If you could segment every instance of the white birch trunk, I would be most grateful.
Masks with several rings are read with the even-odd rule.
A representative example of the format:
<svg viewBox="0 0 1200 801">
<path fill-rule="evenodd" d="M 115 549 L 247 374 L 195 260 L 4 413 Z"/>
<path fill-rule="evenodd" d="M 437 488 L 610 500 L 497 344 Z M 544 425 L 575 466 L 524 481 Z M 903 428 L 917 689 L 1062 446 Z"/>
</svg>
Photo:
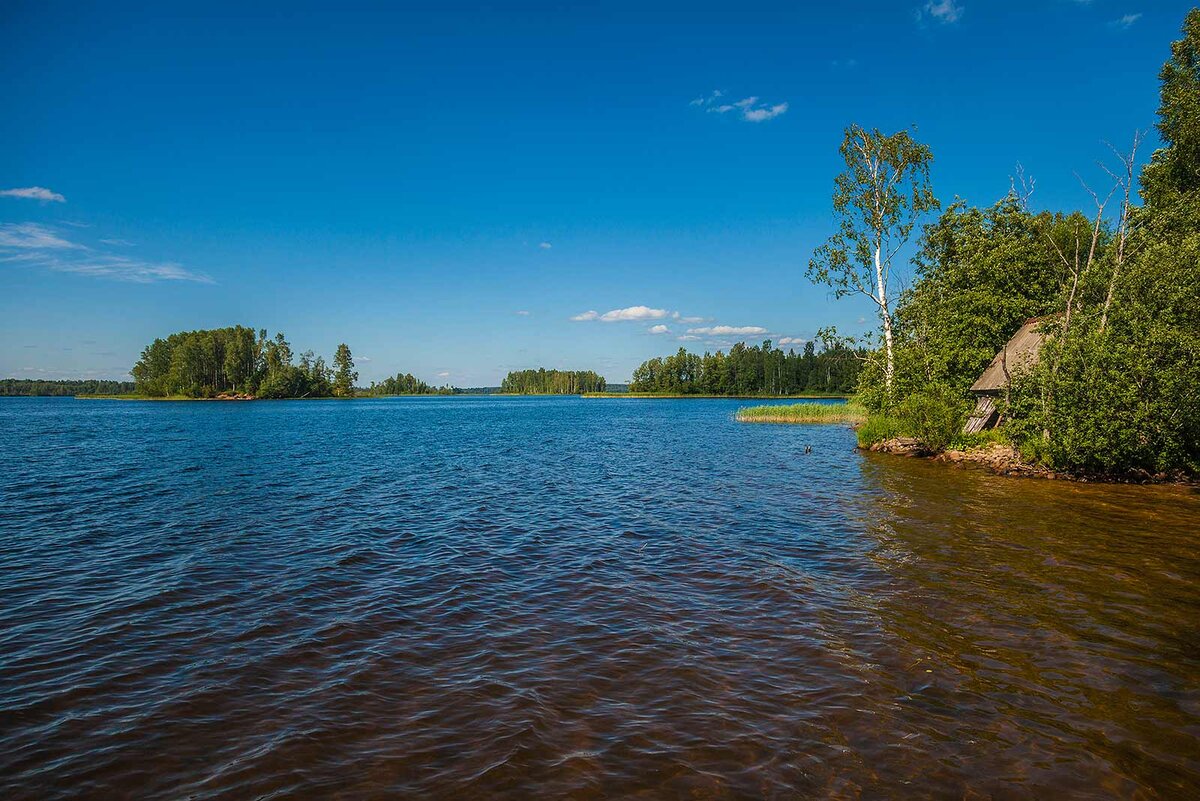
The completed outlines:
<svg viewBox="0 0 1200 801">
<path fill-rule="evenodd" d="M 881 259 L 881 247 L 877 244 L 874 255 L 877 291 L 876 301 L 879 306 L 883 326 L 885 357 L 885 388 L 890 396 L 894 372 L 893 339 L 892 325 Z"/>
</svg>

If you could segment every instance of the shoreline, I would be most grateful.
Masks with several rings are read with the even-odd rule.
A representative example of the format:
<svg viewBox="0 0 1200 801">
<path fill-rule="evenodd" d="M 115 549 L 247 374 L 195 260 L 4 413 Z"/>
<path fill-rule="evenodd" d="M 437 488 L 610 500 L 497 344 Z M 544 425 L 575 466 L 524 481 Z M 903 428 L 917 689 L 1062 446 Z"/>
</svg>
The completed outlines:
<svg viewBox="0 0 1200 801">
<path fill-rule="evenodd" d="M 980 467 L 997 476 L 1085 483 L 1137 485 L 1170 485 L 1200 487 L 1200 478 L 1181 473 L 1152 473 L 1142 470 L 1125 473 L 1100 473 L 1061 471 L 1024 461 L 1015 446 L 996 443 L 966 450 L 950 449 L 940 452 L 933 452 L 913 438 L 894 438 L 862 446 L 856 446 L 856 450 L 902 457 L 922 459 L 954 467 Z"/>
<path fill-rule="evenodd" d="M 583 393 L 579 396 L 585 398 L 670 399 L 710 399 L 745 400 L 848 400 L 851 395 L 816 394 L 794 395 L 734 395 L 688 394 L 648 393 L 634 392 L 606 393 Z"/>
</svg>

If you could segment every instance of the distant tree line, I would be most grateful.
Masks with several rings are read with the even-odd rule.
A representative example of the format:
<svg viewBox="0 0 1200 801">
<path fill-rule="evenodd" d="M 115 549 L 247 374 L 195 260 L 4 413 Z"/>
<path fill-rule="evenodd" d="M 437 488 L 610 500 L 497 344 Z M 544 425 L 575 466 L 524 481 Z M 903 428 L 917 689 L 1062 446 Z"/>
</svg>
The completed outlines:
<svg viewBox="0 0 1200 801">
<path fill-rule="evenodd" d="M 181 332 L 156 340 L 143 350 L 141 357 L 131 370 L 139 394 L 154 397 L 176 395 L 199 398 L 213 397 L 223 393 L 236 392 L 264 398 L 351 397 L 357 378 L 350 349 L 344 343 L 338 346 L 332 368 L 320 357 L 307 350 L 296 360 L 290 345 L 281 332 L 270 340 L 265 329 L 257 330 L 241 326 L 227 328 Z"/>
<path fill-rule="evenodd" d="M 500 389 L 502 393 L 523 394 L 578 394 L 586 392 L 604 392 L 606 387 L 606 379 L 592 371 L 565 371 L 540 369 L 534 370 L 511 371 L 503 380 Z"/>
<path fill-rule="evenodd" d="M 398 374 L 396 376 L 387 378 L 378 383 L 374 382 L 367 388 L 359 390 L 361 394 L 373 396 L 410 395 L 455 394 L 456 390 L 450 386 L 438 387 L 432 386 L 408 373 Z"/>
<path fill-rule="evenodd" d="M 674 356 L 652 358 L 636 368 L 628 388 L 632 392 L 659 392 L 667 394 L 749 395 L 794 395 L 808 392 L 836 394 L 852 392 L 858 380 L 862 353 L 840 344 L 817 351 L 814 342 L 808 342 L 799 354 L 793 348 L 785 352 L 767 340 L 760 346 L 734 345 L 727 354 L 721 351 L 696 355 L 681 348 Z"/>
<path fill-rule="evenodd" d="M 0 380 L 0 396 L 71 396 L 83 394 L 126 394 L 135 392 L 134 382 L 107 380 L 47 380 L 11 378 Z"/>
</svg>

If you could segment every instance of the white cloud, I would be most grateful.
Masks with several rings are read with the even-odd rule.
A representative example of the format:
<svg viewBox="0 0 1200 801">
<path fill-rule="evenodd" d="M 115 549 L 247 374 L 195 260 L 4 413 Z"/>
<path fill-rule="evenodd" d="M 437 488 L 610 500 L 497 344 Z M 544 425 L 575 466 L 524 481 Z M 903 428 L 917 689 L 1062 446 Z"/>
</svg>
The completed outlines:
<svg viewBox="0 0 1200 801">
<path fill-rule="evenodd" d="M 186 281 L 202 283 L 214 283 L 210 277 L 190 271 L 176 263 L 138 260 L 92 250 L 82 245 L 64 239 L 51 229 L 34 223 L 11 224 L 0 224 L 0 263 L 32 266 L 54 271 L 139 283 L 150 283 L 160 281 Z"/>
<path fill-rule="evenodd" d="M 35 223 L 5 223 L 0 225 L 0 248 L 43 249 L 64 249 L 87 250 L 84 246 L 70 242 L 60 237 L 53 230 Z"/>
<path fill-rule="evenodd" d="M 724 95 L 724 92 L 720 90 L 714 90 L 712 93 L 706 96 L 701 96 L 690 101 L 689 105 L 694 106 L 705 106 L 710 104 Z"/>
<path fill-rule="evenodd" d="M 719 326 L 703 327 L 688 329 L 687 334 L 697 334 L 715 336 L 725 336 L 730 335 L 735 336 L 763 334 L 768 333 L 768 329 L 757 326 L 739 326 L 717 325 Z"/>
<path fill-rule="evenodd" d="M 97 240 L 101 243 L 116 246 L 135 246 L 135 243 L 123 239 L 115 238 L 106 238 Z"/>
<path fill-rule="evenodd" d="M 686 335 L 681 335 L 676 338 L 679 341 L 696 341 L 701 339 L 701 337 L 696 335 L 684 334 Z"/>
<path fill-rule="evenodd" d="M 784 114 L 788 109 L 788 103 L 785 102 L 768 107 L 744 110 L 743 115 L 744 120 L 750 122 L 759 122 L 769 120 Z"/>
<path fill-rule="evenodd" d="M 780 338 L 777 343 L 780 345 L 805 345 L 809 340 L 798 337 L 789 337 L 785 336 Z"/>
<path fill-rule="evenodd" d="M 446 378 L 450 376 L 451 375 L 449 371 L 444 371 L 437 373 L 437 376 L 442 378 Z"/>
<path fill-rule="evenodd" d="M 705 322 L 709 319 L 708 318 L 697 316 L 680 316 L 676 315 L 676 317 L 681 323 L 690 324 Z"/>
<path fill-rule="evenodd" d="M 57 202 L 61 203 L 65 202 L 65 196 L 43 187 L 34 186 L 33 187 L 6 189 L 8 190 L 0 190 L 0 196 L 1 196 Z"/>
<path fill-rule="evenodd" d="M 918 20 L 922 20 L 925 14 L 943 24 L 952 24 L 960 20 L 965 9 L 954 0 L 930 0 L 918 13 Z"/>
<path fill-rule="evenodd" d="M 1132 14 L 1127 14 L 1116 20 L 1110 23 L 1110 26 L 1122 29 L 1127 29 L 1140 19 L 1143 15 L 1140 13 L 1130 13 Z"/>
<path fill-rule="evenodd" d="M 550 249 L 553 247 L 551 243 L 543 241 L 539 243 L 538 248 L 546 250 Z"/>
<path fill-rule="evenodd" d="M 519 316 L 529 316 L 530 312 L 526 310 L 519 310 L 514 313 Z"/>
<path fill-rule="evenodd" d="M 648 329 L 649 333 L 658 335 L 659 334 L 666 334 L 670 332 L 670 330 L 667 325 L 662 324 L 658 324 L 653 326 Z"/>
<path fill-rule="evenodd" d="M 641 305 L 618 309 L 614 309 L 601 314 L 593 309 L 571 317 L 572 321 L 583 321 L 598 320 L 602 322 L 639 321 L 661 319 L 668 316 L 670 312 L 664 309 L 656 309 Z"/>
<path fill-rule="evenodd" d="M 722 97 L 724 93 L 718 91 L 706 96 L 699 97 L 691 101 L 689 105 L 703 108 L 707 112 L 721 115 L 736 111 L 745 122 L 760 122 L 778 117 L 788 110 L 788 103 L 784 102 L 772 105 L 760 103 L 758 96 L 748 96 L 732 103 L 715 103 L 718 99 Z"/>
</svg>

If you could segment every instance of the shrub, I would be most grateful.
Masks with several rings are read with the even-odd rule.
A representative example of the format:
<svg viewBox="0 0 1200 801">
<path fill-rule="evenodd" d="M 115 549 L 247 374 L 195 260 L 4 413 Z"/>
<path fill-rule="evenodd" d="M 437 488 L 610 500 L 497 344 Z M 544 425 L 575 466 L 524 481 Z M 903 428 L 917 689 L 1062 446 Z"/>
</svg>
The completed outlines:
<svg viewBox="0 0 1200 801">
<path fill-rule="evenodd" d="M 942 452 L 960 433 L 967 410 L 966 403 L 958 392 L 945 385 L 932 384 L 908 396 L 897 406 L 894 416 L 899 422 L 903 435 L 917 438 L 929 451 Z"/>
<path fill-rule="evenodd" d="M 885 415 L 871 415 L 856 431 L 859 447 L 867 447 L 873 444 L 898 437 L 903 435 L 902 427 L 899 421 Z"/>
</svg>

